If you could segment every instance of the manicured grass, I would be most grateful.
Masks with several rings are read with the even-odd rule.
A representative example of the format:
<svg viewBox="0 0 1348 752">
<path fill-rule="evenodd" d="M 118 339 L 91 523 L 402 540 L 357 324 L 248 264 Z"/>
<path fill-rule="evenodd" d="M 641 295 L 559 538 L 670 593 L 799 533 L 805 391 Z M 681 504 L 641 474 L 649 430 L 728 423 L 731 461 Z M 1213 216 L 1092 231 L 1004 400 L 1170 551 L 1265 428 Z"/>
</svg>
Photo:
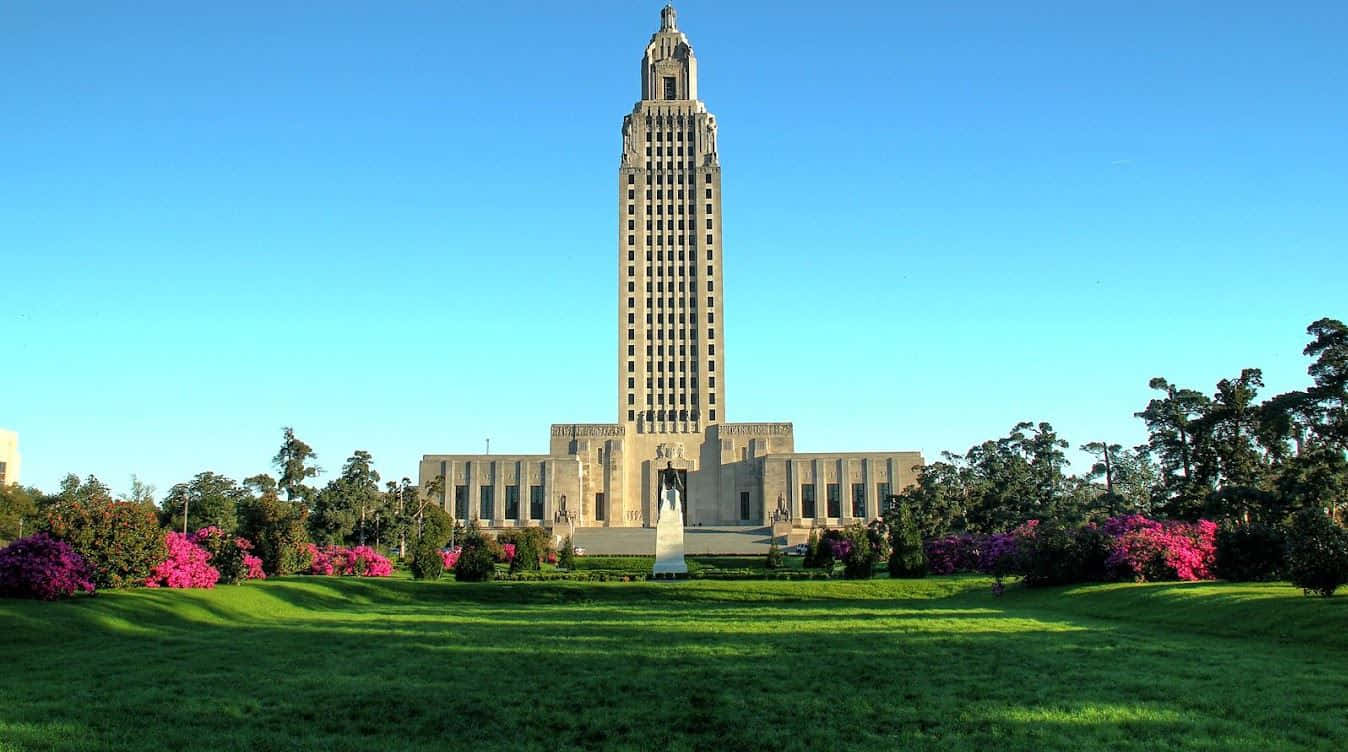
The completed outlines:
<svg viewBox="0 0 1348 752">
<path fill-rule="evenodd" d="M 855 582 L 499 583 L 479 585 L 390 579 L 291 578 L 203 591 L 146 590 L 109 593 L 62 603 L 0 602 L 0 750 L 284 749 L 359 750 L 669 749 L 1196 750 L 1342 749 L 1348 743 L 1348 597 L 1310 600 L 1288 585 L 1115 585 L 1032 591 L 1013 588 L 997 599 L 982 578 Z"/>
</svg>

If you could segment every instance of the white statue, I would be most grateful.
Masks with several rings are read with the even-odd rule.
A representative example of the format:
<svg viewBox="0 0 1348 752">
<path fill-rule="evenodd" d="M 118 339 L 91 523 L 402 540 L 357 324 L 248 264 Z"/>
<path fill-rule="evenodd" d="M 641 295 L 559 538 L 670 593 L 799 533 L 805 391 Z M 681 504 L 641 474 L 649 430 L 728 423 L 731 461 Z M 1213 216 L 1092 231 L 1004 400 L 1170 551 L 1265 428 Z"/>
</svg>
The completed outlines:
<svg viewBox="0 0 1348 752">
<path fill-rule="evenodd" d="M 672 467 L 672 463 L 667 463 L 667 467 L 661 472 L 660 490 L 658 496 L 658 511 L 654 575 L 684 573 L 688 571 L 684 556 L 684 534 L 683 495 L 684 487 L 679 472 Z"/>
</svg>

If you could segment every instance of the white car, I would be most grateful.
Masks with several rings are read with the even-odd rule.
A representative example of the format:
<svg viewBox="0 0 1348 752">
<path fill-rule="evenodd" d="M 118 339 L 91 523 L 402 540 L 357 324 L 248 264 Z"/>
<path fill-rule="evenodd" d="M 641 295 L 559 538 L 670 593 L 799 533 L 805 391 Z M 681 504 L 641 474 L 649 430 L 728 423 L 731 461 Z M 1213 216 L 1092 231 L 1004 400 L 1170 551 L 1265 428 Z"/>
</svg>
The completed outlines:
<svg viewBox="0 0 1348 752">
<path fill-rule="evenodd" d="M 574 554 L 578 556 L 582 556 L 586 554 L 586 549 L 583 547 L 573 547 Z"/>
</svg>

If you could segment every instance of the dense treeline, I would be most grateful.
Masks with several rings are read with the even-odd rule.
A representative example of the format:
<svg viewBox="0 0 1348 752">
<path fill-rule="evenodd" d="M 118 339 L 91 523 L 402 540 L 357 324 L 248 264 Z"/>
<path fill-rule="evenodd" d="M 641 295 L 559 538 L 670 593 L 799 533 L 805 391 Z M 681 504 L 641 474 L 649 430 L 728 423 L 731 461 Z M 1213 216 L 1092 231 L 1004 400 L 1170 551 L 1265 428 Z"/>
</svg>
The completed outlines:
<svg viewBox="0 0 1348 752">
<path fill-rule="evenodd" d="M 1276 523 L 1301 509 L 1320 509 L 1341 522 L 1348 498 L 1348 326 L 1328 317 L 1310 324 L 1303 354 L 1313 359 L 1308 371 L 1312 383 L 1304 389 L 1259 399 L 1263 381 L 1259 368 L 1244 368 L 1237 377 L 1219 380 L 1211 395 L 1155 377 L 1149 385 L 1158 394 L 1136 415 L 1147 425 L 1148 442 L 1130 449 L 1105 441 L 1093 441 L 1080 446 L 1097 460 L 1084 475 L 1066 475 L 1068 442 L 1047 422 L 1018 424 L 1003 438 L 982 442 L 961 455 L 947 452 L 921 470 L 919 482 L 896 499 L 911 510 L 926 540 L 956 533 L 989 534 L 1011 530 L 1033 519 L 1066 525 L 1132 514 L 1175 520 L 1213 519 L 1234 524 Z"/>
<path fill-rule="evenodd" d="M 407 478 L 381 485 L 370 453 L 356 450 L 345 462 L 339 475 L 321 488 L 307 484 L 319 471 L 314 450 L 285 427 L 281 446 L 272 461 L 279 475 L 258 474 L 239 481 L 208 470 L 187 481 L 172 486 L 156 506 L 153 488 L 133 478 L 130 490 L 116 499 L 108 486 L 95 476 L 67 475 L 53 494 L 13 485 L 0 489 L 0 540 L 16 539 L 50 526 L 50 520 L 63 509 L 77 505 L 98 506 L 120 501 L 151 511 L 161 527 L 185 533 L 210 527 L 251 540 L 269 573 L 292 573 L 303 565 L 301 553 L 307 544 L 372 546 L 405 554 L 422 539 L 427 515 L 439 510 L 430 501 L 439 495 L 438 481 L 421 490 Z M 438 526 L 429 537 L 439 538 Z"/>
</svg>

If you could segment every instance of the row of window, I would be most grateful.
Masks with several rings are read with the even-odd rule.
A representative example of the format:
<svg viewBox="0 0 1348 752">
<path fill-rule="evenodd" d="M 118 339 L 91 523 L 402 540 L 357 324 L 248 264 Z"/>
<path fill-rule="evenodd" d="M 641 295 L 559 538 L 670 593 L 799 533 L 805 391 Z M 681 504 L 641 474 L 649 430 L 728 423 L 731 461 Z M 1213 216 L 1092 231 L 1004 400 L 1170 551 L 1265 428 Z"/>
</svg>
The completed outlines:
<svg viewBox="0 0 1348 752">
<path fill-rule="evenodd" d="M 817 517 L 816 492 L 816 484 L 802 484 L 800 491 L 801 518 L 808 519 Z M 825 518 L 841 518 L 841 484 L 828 482 L 825 486 L 826 492 L 826 501 Z M 866 509 L 865 483 L 852 483 L 851 518 L 865 518 L 869 516 Z M 883 505 L 890 494 L 890 483 L 884 482 L 876 485 L 877 498 Z"/>
<path fill-rule="evenodd" d="M 683 215 L 696 213 L 693 211 L 686 211 L 690 206 L 681 202 L 670 205 L 668 214 L 672 215 L 676 214 Z M 665 215 L 665 211 L 666 205 L 662 203 L 652 205 L 648 203 L 645 207 L 644 214 L 649 215 Z M 635 203 L 627 203 L 627 214 L 632 217 L 635 213 Z M 714 214 L 712 204 L 707 204 L 705 210 L 704 214 L 709 215 Z"/>
<path fill-rule="evenodd" d="M 645 223 L 645 228 L 647 231 L 682 230 L 688 229 L 684 220 L 678 220 L 677 223 L 673 219 L 669 220 L 667 228 L 664 220 L 658 219 L 653 221 L 648 219 Z M 709 217 L 706 221 L 706 229 L 710 230 L 713 229 L 713 220 Z M 636 229 L 634 220 L 628 220 L 628 230 L 631 231 Z M 707 242 L 712 243 L 712 236 L 709 235 Z M 672 237 L 669 245 L 674 245 Z M 681 241 L 683 240 L 682 236 L 676 236 Z M 648 235 L 648 245 L 650 244 Z M 665 236 L 658 236 L 662 238 Z M 681 245 L 685 243 L 680 242 Z"/>
<path fill-rule="evenodd" d="M 676 395 L 669 395 L 668 401 L 671 406 L 676 403 L 684 405 L 692 404 L 695 408 L 698 404 L 698 393 L 694 390 L 690 401 L 688 393 L 683 393 Z M 657 404 L 663 406 L 666 402 L 666 395 L 661 393 L 657 400 L 655 395 L 651 393 L 646 393 L 646 403 L 648 407 Z M 635 404 L 635 394 L 630 392 L 627 395 L 627 404 L 630 406 Z M 716 396 L 714 392 L 708 394 L 708 404 L 716 404 Z"/>
<path fill-rule="evenodd" d="M 662 373 L 666 370 L 664 360 L 656 361 L 648 360 L 646 371 L 649 376 L 655 369 Z M 680 360 L 676 369 L 674 361 L 670 361 L 668 371 L 672 373 L 682 372 L 686 366 L 685 361 Z M 629 373 L 635 373 L 635 360 L 628 360 L 627 364 Z M 708 360 L 708 367 L 707 369 L 710 373 L 715 371 L 715 360 Z M 696 361 L 687 361 L 691 364 L 694 374 L 696 371 Z"/>
<path fill-rule="evenodd" d="M 662 200 L 666 199 L 663 189 L 655 189 L 653 197 L 651 189 L 649 189 L 645 191 L 645 198 L 648 203 L 654 198 L 656 200 Z M 668 197 L 670 201 L 677 199 L 681 201 L 685 200 L 686 196 L 685 192 L 682 188 L 677 191 L 677 197 L 674 190 L 671 187 Z M 636 194 L 635 188 L 629 188 L 627 192 L 627 199 L 631 201 L 635 200 Z M 704 188 L 704 197 L 708 200 L 712 200 L 712 188 Z M 706 213 L 713 213 L 712 204 L 706 204 Z"/>
<path fill-rule="evenodd" d="M 672 174 L 667 182 L 664 178 L 667 176 L 660 174 L 656 174 L 654 184 L 659 185 L 667 184 L 672 185 L 677 184 Z M 679 175 L 678 185 L 685 182 L 689 185 L 694 185 L 696 173 L 688 173 L 686 182 L 683 179 L 684 175 Z M 629 173 L 627 181 L 628 185 L 636 185 L 635 173 Z M 712 174 L 709 172 L 704 174 L 704 183 L 709 186 L 712 182 Z M 644 184 L 649 181 L 643 181 Z"/>
<path fill-rule="evenodd" d="M 503 488 L 505 492 L 503 519 L 519 519 L 540 520 L 544 519 L 544 487 L 540 485 L 529 485 L 529 493 L 528 518 L 520 517 L 520 485 L 508 485 Z M 496 512 L 495 486 L 484 485 L 479 488 L 479 498 L 478 517 L 482 519 L 497 519 Z M 470 518 L 468 491 L 468 485 L 456 485 L 454 489 L 454 515 L 457 519 L 464 520 Z"/>
<path fill-rule="evenodd" d="M 664 309 L 668 300 L 668 307 L 672 309 L 679 307 L 689 310 L 696 311 L 697 300 L 691 297 L 668 298 L 662 297 L 656 298 L 646 297 L 645 304 L 648 310 L 652 307 L 652 300 L 657 309 Z M 636 306 L 634 297 L 628 297 L 628 304 L 629 316 L 635 315 L 630 311 Z M 676 306 L 676 300 L 683 306 Z M 632 323 L 630 319 L 628 323 Z"/>
<path fill-rule="evenodd" d="M 690 283 L 679 281 L 677 292 L 684 292 L 688 291 Z M 666 291 L 665 287 L 663 282 L 655 282 L 656 287 L 654 291 L 662 293 Z M 628 292 L 636 292 L 635 288 L 636 284 L 635 280 L 629 280 L 628 285 Z M 714 291 L 714 280 L 707 280 L 707 291 Z M 653 292 L 651 280 L 645 283 L 645 291 L 649 293 Z M 671 281 L 668 290 L 670 293 L 676 292 L 673 281 Z M 696 285 L 695 279 L 691 284 Z"/>
<path fill-rule="evenodd" d="M 645 238 L 645 245 L 649 246 L 654 245 L 685 245 L 696 246 L 695 239 L 692 235 L 688 236 L 685 243 L 685 237 L 682 235 L 667 236 L 663 235 L 651 235 L 647 234 Z M 630 247 L 635 245 L 635 235 L 627 235 L 627 243 Z M 714 243 L 714 237 L 711 233 L 706 236 L 706 244 L 709 246 Z M 657 228 L 675 231 L 672 220 L 669 228 Z M 647 230 L 651 230 L 650 222 L 647 222 Z M 634 227 L 629 226 L 629 230 L 634 230 Z M 668 243 L 665 242 L 668 236 Z M 648 255 L 650 251 L 648 248 Z"/>
<path fill-rule="evenodd" d="M 664 312 L 662 311 L 656 314 L 657 323 L 663 324 L 666 323 Z M 680 323 L 686 323 L 687 319 L 685 318 L 688 314 L 684 312 L 679 312 L 677 322 Z M 628 324 L 632 326 L 635 322 L 635 313 L 628 312 Z M 690 301 L 690 308 L 685 310 L 690 310 L 693 317 L 697 316 L 696 315 L 695 301 Z M 648 327 L 652 322 L 652 313 L 648 311 L 645 317 Z M 707 302 L 707 307 L 714 307 L 714 298 L 708 295 Z M 675 314 L 671 311 L 669 315 L 668 323 L 672 324 L 676 322 L 675 318 Z M 634 338 L 634 330 L 628 329 L 628 338 Z M 708 323 L 714 323 L 711 317 L 712 312 L 709 311 Z"/>
<path fill-rule="evenodd" d="M 662 421 L 679 421 L 698 420 L 698 412 L 694 410 L 680 409 L 682 410 L 646 410 L 643 417 L 646 422 Z M 708 420 L 717 421 L 717 412 L 714 408 L 708 411 Z M 629 422 L 636 420 L 637 411 L 629 410 L 626 416 Z"/>
<path fill-rule="evenodd" d="M 697 271 L 696 267 L 692 265 L 667 267 L 662 264 L 653 267 L 648 264 L 644 269 L 644 276 L 651 277 L 653 271 L 656 278 L 667 276 L 672 277 L 677 276 L 681 277 L 689 276 L 695 279 Z M 627 275 L 631 277 L 635 276 L 636 266 L 630 264 L 627 268 Z M 707 276 L 714 276 L 714 267 L 711 263 L 706 268 Z"/>
<path fill-rule="evenodd" d="M 654 142 L 661 142 L 667 140 L 671 142 L 678 140 L 680 142 L 684 141 L 684 132 L 681 130 L 669 134 L 670 138 L 666 139 L 662 138 L 665 132 L 657 130 L 655 131 L 647 130 L 645 134 L 645 139 L 648 143 L 652 141 L 652 133 L 654 133 Z M 692 141 L 694 138 L 694 132 L 690 130 L 687 133 L 687 140 Z M 650 120 L 647 118 L 647 126 L 650 127 Z M 682 117 L 679 121 L 682 122 Z"/>
<path fill-rule="evenodd" d="M 665 377 L 659 377 L 658 379 L 646 378 L 646 388 L 651 389 L 657 387 L 663 389 L 666 385 Z M 687 377 L 679 377 L 678 384 L 678 388 L 687 388 Z M 627 389 L 635 389 L 635 377 L 628 377 L 627 382 Z M 708 387 L 714 389 L 716 385 L 716 378 L 712 376 L 708 378 Z M 668 386 L 672 388 L 675 386 L 674 377 L 669 378 Z"/>
<path fill-rule="evenodd" d="M 664 249 L 658 249 L 654 251 L 654 260 L 661 261 L 665 261 Z M 628 254 L 628 262 L 635 261 L 635 249 L 629 249 Z M 645 259 L 649 264 L 653 259 L 653 254 L 651 249 L 647 249 Z M 678 252 L 677 260 L 684 261 L 685 257 L 684 249 L 680 248 Z M 667 261 L 675 261 L 675 251 L 671 247 Z M 707 251 L 707 260 L 710 261 L 714 260 L 713 250 L 709 248 Z M 709 264 L 708 269 L 708 274 L 712 274 L 712 268 Z M 689 258 L 693 257 L 690 253 Z"/>
</svg>

